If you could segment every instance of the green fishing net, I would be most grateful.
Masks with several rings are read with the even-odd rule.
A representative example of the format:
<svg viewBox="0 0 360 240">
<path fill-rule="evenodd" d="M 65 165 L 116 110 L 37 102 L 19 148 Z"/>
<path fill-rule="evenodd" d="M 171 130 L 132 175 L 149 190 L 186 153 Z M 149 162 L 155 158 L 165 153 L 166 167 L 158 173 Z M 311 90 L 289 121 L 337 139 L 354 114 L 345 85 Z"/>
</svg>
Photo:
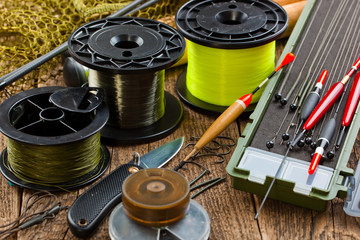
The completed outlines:
<svg viewBox="0 0 360 240">
<path fill-rule="evenodd" d="M 103 18 L 117 11 L 131 2 L 130 0 L 35 0 L 26 1 L 20 0 L 14 0 L 10 1 L 0 1 L 0 77 L 18 68 L 55 48 L 65 42 L 72 32 L 78 27 L 87 22 Z M 61 57 L 58 56 L 20 79 L 6 89 L 8 93 L 13 94 L 17 92 L 40 86 L 45 83 L 49 86 L 54 80 L 54 84 L 62 79 L 62 72 Z M 160 19 L 170 25 L 174 26 L 171 16 L 175 14 L 179 7 L 184 4 L 186 0 L 161 0 L 154 5 L 131 16 L 143 17 L 153 19 Z M 4 90 L 0 93 L 4 96 Z"/>
</svg>

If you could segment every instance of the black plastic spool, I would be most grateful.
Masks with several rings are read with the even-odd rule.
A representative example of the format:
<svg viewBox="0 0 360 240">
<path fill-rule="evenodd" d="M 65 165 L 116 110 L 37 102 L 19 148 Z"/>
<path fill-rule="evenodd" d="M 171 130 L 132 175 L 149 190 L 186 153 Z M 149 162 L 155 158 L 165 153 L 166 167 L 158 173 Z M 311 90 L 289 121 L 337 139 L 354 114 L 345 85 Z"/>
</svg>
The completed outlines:
<svg viewBox="0 0 360 240">
<path fill-rule="evenodd" d="M 274 2 L 269 0 L 260 1 L 256 0 L 193 0 L 182 6 L 177 13 L 176 18 L 177 29 L 188 39 L 193 42 L 207 47 L 225 49 L 239 49 L 250 48 L 266 44 L 278 39 L 288 26 L 288 17 L 285 11 L 281 6 Z M 196 109 L 201 109 L 208 112 L 220 113 L 224 111 L 227 107 L 211 104 L 198 99 L 189 92 L 186 86 L 186 72 L 179 77 L 177 84 L 177 91 L 180 97 L 183 101 Z M 256 104 L 251 104 L 245 111 L 252 111 Z"/>
<path fill-rule="evenodd" d="M 173 28 L 157 21 L 143 18 L 122 17 L 120 18 L 103 19 L 86 24 L 73 32 L 68 41 L 70 55 L 78 62 L 84 66 L 97 71 L 118 74 L 139 74 L 151 71 L 155 72 L 169 67 L 178 61 L 183 55 L 185 48 L 185 39 Z M 165 91 L 164 95 L 165 101 L 165 114 L 161 119 L 149 126 L 145 127 L 129 129 L 118 128 L 107 125 L 101 132 L 102 136 L 105 141 L 113 144 L 124 143 L 137 143 L 144 142 L 161 138 L 171 133 L 180 124 L 183 114 L 183 109 L 179 100 Z"/>
<path fill-rule="evenodd" d="M 105 104 L 100 105 L 95 111 L 86 114 L 66 111 L 57 107 L 49 101 L 50 95 L 59 90 L 66 89 L 63 87 L 44 87 L 25 91 L 11 97 L 5 101 L 0 106 L 0 120 L 2 123 L 0 126 L 0 131 L 9 138 L 24 143 L 43 146 L 67 144 L 80 141 L 88 138 L 101 130 L 106 123 L 109 115 L 109 111 Z M 108 149 L 102 144 L 104 156 L 98 165 L 94 170 L 75 181 L 65 182 L 54 187 L 36 184 L 24 181 L 18 178 L 5 167 L 7 160 L 7 150 L 5 149 L 1 154 L 0 169 L 5 178 L 17 185 L 36 190 L 59 191 L 65 189 L 73 189 L 81 187 L 94 181 L 100 177 L 107 169 L 110 163 L 110 155 Z M 65 123 L 67 125 L 62 124 L 59 120 Z"/>
</svg>

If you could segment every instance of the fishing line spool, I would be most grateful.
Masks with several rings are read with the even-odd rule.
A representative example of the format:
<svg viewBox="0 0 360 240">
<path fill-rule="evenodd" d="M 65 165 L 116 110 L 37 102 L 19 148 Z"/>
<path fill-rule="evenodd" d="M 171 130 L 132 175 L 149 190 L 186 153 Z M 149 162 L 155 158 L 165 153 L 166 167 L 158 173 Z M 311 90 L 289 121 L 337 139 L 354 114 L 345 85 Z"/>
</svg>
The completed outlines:
<svg viewBox="0 0 360 240">
<path fill-rule="evenodd" d="M 180 59 L 185 49 L 185 39 L 173 28 L 157 21 L 143 18 L 123 17 L 95 21 L 84 25 L 73 32 L 68 41 L 70 55 L 80 64 L 89 68 L 88 82 L 90 87 L 98 87 L 105 90 L 105 100 L 110 110 L 109 122 L 101 132 L 103 138 L 112 143 L 134 143 L 162 137 L 170 133 L 181 121 L 183 110 L 180 102 L 173 96 L 164 90 L 165 69 Z"/>
<path fill-rule="evenodd" d="M 59 87 L 43 87 L 22 92 L 9 98 L 0 105 L 0 117 L 1 123 L 0 130 L 7 138 L 7 147 L 1 154 L 0 170 L 9 181 L 23 187 L 38 190 L 56 191 L 81 187 L 99 178 L 106 170 L 110 162 L 110 155 L 106 147 L 100 144 L 100 130 L 106 124 L 109 114 L 108 109 L 98 96 L 93 94 L 96 90 L 81 89 L 85 94 L 83 100 L 89 103 L 82 106 L 82 110 L 77 111 L 70 108 L 62 108 L 52 102 L 59 93 L 64 97 L 69 88 Z M 65 97 L 70 102 L 80 102 L 70 94 Z M 96 99 L 100 100 L 92 106 Z M 88 105 L 92 107 L 87 109 Z"/>
<path fill-rule="evenodd" d="M 122 203 L 117 206 L 110 215 L 109 226 L 109 232 L 111 239 L 115 240 L 126 239 L 132 240 L 137 239 L 164 239 L 189 240 L 208 239 L 210 232 L 210 223 L 208 215 L 201 205 L 190 199 L 190 189 L 188 181 L 179 173 L 167 169 L 159 168 L 142 169 L 128 177 L 124 182 L 122 188 Z"/>
<path fill-rule="evenodd" d="M 270 0 L 261 1 L 253 0 L 193 0 L 182 6 L 176 14 L 176 24 L 179 31 L 188 41 L 188 61 L 187 72 L 182 73 L 177 82 L 177 91 L 182 100 L 197 109 L 212 112 L 222 112 L 239 97 L 250 92 L 274 70 L 275 56 L 275 40 L 286 30 L 288 23 L 288 16 L 282 7 Z M 258 94 L 253 98 L 253 103 L 258 101 L 262 94 Z"/>
</svg>

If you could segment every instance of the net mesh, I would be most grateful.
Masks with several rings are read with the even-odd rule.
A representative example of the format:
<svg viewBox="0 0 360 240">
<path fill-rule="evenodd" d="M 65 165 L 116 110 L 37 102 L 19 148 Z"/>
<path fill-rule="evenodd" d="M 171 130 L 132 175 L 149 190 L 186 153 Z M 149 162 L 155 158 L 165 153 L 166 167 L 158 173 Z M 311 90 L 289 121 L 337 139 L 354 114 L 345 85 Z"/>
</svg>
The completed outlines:
<svg viewBox="0 0 360 240">
<path fill-rule="evenodd" d="M 122 8 L 131 2 L 130 0 L 56 0 L 33 0 L 29 1 L 17 0 L 10 1 L 0 1 L 0 77 L 16 69 L 46 53 L 65 42 L 72 32 L 78 27 L 85 23 L 106 17 Z M 62 75 L 61 56 L 58 56 L 20 79 L 7 88 L 8 93 L 12 94 L 32 88 L 40 86 L 49 81 L 59 81 Z M 154 5 L 132 15 L 134 16 L 160 20 L 170 25 L 174 26 L 173 16 L 179 7 L 184 4 L 187 0 L 180 0 L 176 1 L 168 0 L 162 0 Z M 1 97 L 3 98 L 5 92 L 1 90 Z"/>
</svg>

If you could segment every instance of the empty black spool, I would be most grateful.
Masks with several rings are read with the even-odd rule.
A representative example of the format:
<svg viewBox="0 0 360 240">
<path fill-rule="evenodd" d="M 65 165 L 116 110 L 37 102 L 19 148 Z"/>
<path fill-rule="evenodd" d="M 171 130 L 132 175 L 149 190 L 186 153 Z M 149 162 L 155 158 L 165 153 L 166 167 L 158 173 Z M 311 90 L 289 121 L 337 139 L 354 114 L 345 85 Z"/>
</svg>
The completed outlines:
<svg viewBox="0 0 360 240">
<path fill-rule="evenodd" d="M 71 112 L 60 109 L 53 105 L 49 100 L 50 95 L 56 91 L 65 88 L 61 87 L 44 87 L 25 91 L 13 96 L 0 105 L 0 120 L 2 123 L 0 127 L 1 132 L 9 138 L 24 143 L 43 146 L 67 144 L 80 141 L 85 139 L 100 131 L 101 128 L 106 124 L 109 114 L 108 109 L 105 104 L 100 105 L 97 110 L 87 114 Z M 36 190 L 58 191 L 64 189 L 71 189 L 80 187 L 90 183 L 100 177 L 108 168 L 110 161 L 110 155 L 108 149 L 102 145 L 104 156 L 96 168 L 91 172 L 73 182 L 66 182 L 55 187 L 40 185 L 24 181 L 18 178 L 5 167 L 4 162 L 7 163 L 7 155 L 6 148 L 1 154 L 0 169 L 3 175 L 11 182 L 20 186 Z M 57 121 L 61 119 L 67 125 L 61 124 Z M 39 121 L 42 117 L 45 121 Z"/>
<path fill-rule="evenodd" d="M 84 25 L 73 32 L 68 41 L 70 55 L 79 63 L 91 69 L 102 72 L 125 75 L 146 73 L 150 71 L 154 72 L 165 69 L 178 61 L 183 55 L 185 48 L 185 39 L 173 28 L 157 21 L 143 18 L 122 17 L 95 21 Z M 163 117 L 152 125 L 146 127 L 127 129 L 117 128 L 109 126 L 105 126 L 101 133 L 104 140 L 110 143 L 137 143 L 160 138 L 172 132 L 178 125 L 182 119 L 183 111 L 181 104 L 175 97 L 170 94 L 165 92 L 165 113 Z"/>
<path fill-rule="evenodd" d="M 182 6 L 177 13 L 176 18 L 176 22 L 179 32 L 192 42 L 205 46 L 213 48 L 228 49 L 237 49 L 250 48 L 263 45 L 271 42 L 279 38 L 286 29 L 288 24 L 288 17 L 285 11 L 281 6 L 274 2 L 269 0 L 260 1 L 256 0 L 193 0 Z M 186 87 L 186 75 L 180 76 L 177 85 L 177 91 L 182 100 L 189 104 L 196 109 L 200 109 L 211 112 L 220 113 L 228 107 L 211 104 L 198 99 L 189 92 Z M 254 109 L 253 103 L 247 110 Z"/>
</svg>

